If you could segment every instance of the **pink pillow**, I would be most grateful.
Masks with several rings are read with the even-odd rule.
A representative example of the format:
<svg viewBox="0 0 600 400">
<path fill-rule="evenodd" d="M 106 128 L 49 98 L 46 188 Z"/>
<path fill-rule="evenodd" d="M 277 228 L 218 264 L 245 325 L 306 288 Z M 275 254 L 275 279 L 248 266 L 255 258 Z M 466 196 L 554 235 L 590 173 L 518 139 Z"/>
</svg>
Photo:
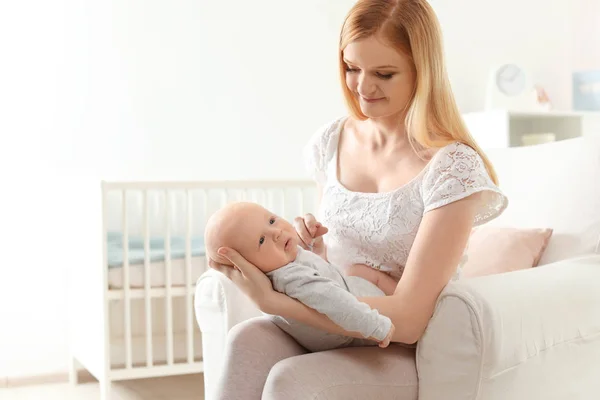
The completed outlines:
<svg viewBox="0 0 600 400">
<path fill-rule="evenodd" d="M 553 232 L 551 228 L 539 229 L 524 229 L 481 226 L 474 229 L 471 235 L 466 253 L 467 257 L 466 263 L 463 265 L 462 276 L 466 278 L 495 274 L 531 268 L 537 266 Z"/>
</svg>

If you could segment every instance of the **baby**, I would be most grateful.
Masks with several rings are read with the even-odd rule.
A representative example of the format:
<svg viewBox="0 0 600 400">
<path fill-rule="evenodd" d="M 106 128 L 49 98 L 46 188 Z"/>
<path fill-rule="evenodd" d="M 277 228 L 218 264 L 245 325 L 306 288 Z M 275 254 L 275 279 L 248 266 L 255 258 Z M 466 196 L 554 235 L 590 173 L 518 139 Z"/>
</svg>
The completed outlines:
<svg viewBox="0 0 600 400">
<path fill-rule="evenodd" d="M 395 328 L 390 319 L 356 298 L 360 296 L 384 296 L 385 292 L 375 284 L 380 280 L 374 277 L 374 282 L 355 276 L 344 276 L 340 270 L 317 255 L 300 247 L 300 240 L 291 224 L 255 203 L 237 202 L 226 206 L 211 216 L 207 224 L 205 235 L 207 255 L 217 263 L 231 264 L 216 252 L 221 247 L 228 247 L 237 251 L 248 261 L 256 266 L 269 277 L 275 290 L 296 299 L 323 314 L 347 331 L 360 332 L 364 339 L 331 334 L 292 320 L 287 320 L 278 316 L 271 316 L 274 323 L 293 337 L 302 345 L 310 351 L 321 351 L 340 347 L 376 345 L 387 348 Z"/>
</svg>

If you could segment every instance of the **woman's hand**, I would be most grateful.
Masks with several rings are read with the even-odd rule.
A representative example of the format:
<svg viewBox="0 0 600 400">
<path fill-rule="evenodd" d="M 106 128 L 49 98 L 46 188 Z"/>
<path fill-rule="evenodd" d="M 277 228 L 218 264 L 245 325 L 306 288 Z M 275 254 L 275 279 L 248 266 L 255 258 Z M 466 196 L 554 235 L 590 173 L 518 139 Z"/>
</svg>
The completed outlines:
<svg viewBox="0 0 600 400">
<path fill-rule="evenodd" d="M 387 335 L 384 339 L 383 341 L 379 342 L 378 346 L 382 348 L 384 348 L 388 347 L 392 339 L 395 332 L 395 327 L 392 323 L 390 330 Z"/>
<path fill-rule="evenodd" d="M 273 303 L 271 300 L 277 292 L 273 290 L 272 284 L 268 277 L 258 268 L 254 265 L 250 263 L 236 251 L 229 248 L 223 247 L 218 250 L 218 254 L 230 261 L 235 266 L 230 266 L 217 263 L 211 259 L 209 261 L 209 266 L 214 269 L 223 274 L 228 278 L 263 312 L 269 313 L 269 304 Z"/>
<path fill-rule="evenodd" d="M 309 213 L 302 217 L 295 218 L 294 223 L 294 227 L 302 243 L 302 247 L 305 249 L 310 250 L 324 258 L 325 258 L 325 246 L 322 236 L 328 232 L 328 229 L 319 222 L 317 222 L 314 216 Z"/>
</svg>

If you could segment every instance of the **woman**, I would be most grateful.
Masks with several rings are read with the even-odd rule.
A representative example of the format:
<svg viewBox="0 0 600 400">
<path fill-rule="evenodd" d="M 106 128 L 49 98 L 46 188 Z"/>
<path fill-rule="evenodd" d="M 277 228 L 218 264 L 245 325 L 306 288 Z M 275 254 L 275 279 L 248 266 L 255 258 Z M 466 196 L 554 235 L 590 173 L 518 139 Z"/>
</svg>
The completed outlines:
<svg viewBox="0 0 600 400">
<path fill-rule="evenodd" d="M 436 16 L 426 0 L 359 0 L 349 13 L 341 31 L 339 60 L 341 77 L 350 115 L 334 121 L 318 131 L 307 145 L 306 161 L 318 184 L 320 200 L 320 223 L 311 214 L 296 220 L 296 231 L 307 247 L 336 265 L 347 268 L 347 273 L 364 276 L 377 270 L 386 272 L 399 281 L 392 296 L 360 299 L 392 319 L 395 326 L 394 342 L 414 345 L 425 331 L 439 294 L 450 280 L 458 276 L 461 261 L 472 227 L 496 217 L 506 208 L 507 200 L 499 190 L 492 166 L 466 130 L 454 100 L 444 65 L 441 33 Z M 416 398 L 416 384 L 407 388 L 397 382 L 408 369 L 414 375 L 414 350 L 398 345 L 386 349 L 354 348 L 309 354 L 267 319 L 257 318 L 238 325 L 229 333 L 226 364 L 219 395 L 221 399 L 277 399 L 326 398 L 330 396 L 366 398 Z M 225 274 L 265 312 L 295 319 L 330 332 L 356 336 L 355 332 L 345 332 L 324 316 L 294 300 L 273 291 L 268 279 L 233 250 L 222 248 L 219 252 L 239 268 L 230 268 L 212 263 L 212 267 Z M 327 371 L 327 381 L 321 381 L 316 371 Z"/>
</svg>

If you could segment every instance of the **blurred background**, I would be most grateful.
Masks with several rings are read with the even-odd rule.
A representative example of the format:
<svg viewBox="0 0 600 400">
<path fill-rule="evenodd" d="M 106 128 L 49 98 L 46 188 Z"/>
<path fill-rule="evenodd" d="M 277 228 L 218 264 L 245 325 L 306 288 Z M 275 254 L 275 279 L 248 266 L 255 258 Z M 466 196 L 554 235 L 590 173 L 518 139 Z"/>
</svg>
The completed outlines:
<svg viewBox="0 0 600 400">
<path fill-rule="evenodd" d="M 3 260 L 0 266 L 0 386 L 17 377 L 50 376 L 67 372 L 68 270 L 98 251 L 100 240 L 99 192 L 101 180 L 163 180 L 294 179 L 307 177 L 301 159 L 301 148 L 318 127 L 345 113 L 337 71 L 337 41 L 343 19 L 353 0 L 235 0 L 225 1 L 191 0 L 53 1 L 23 0 L 0 3 L 0 213 L 0 248 Z M 490 71 L 504 63 L 515 63 L 527 72 L 533 83 L 543 86 L 555 112 L 574 112 L 574 76 L 581 71 L 600 71 L 600 0 L 431 0 L 443 28 L 448 69 L 458 104 L 464 114 L 485 110 Z"/>
</svg>

